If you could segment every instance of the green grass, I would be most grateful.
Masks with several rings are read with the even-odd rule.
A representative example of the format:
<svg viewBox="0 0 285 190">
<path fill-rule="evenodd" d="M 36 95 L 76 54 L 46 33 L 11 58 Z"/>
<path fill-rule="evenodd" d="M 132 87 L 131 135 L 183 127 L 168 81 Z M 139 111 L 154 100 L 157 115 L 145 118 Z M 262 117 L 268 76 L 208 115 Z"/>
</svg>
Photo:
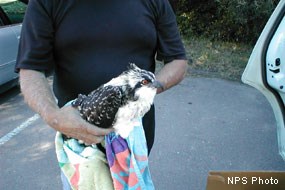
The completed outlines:
<svg viewBox="0 0 285 190">
<path fill-rule="evenodd" d="M 232 80 L 240 80 L 243 71 L 246 65 L 251 52 L 253 48 L 253 46 L 245 44 L 232 43 L 226 42 L 217 41 L 213 42 L 204 38 L 200 38 L 193 37 L 184 39 L 184 43 L 186 48 L 187 56 L 191 59 L 189 62 L 189 75 L 191 76 L 210 77 L 214 77 Z"/>
</svg>

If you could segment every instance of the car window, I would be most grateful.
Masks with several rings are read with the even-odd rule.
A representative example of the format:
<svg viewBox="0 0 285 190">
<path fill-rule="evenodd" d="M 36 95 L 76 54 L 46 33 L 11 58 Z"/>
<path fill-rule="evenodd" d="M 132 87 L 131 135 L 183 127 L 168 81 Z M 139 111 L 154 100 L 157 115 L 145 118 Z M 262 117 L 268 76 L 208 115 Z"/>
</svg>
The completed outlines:
<svg viewBox="0 0 285 190">
<path fill-rule="evenodd" d="M 24 16 L 27 6 L 26 4 L 20 1 L 16 0 L 0 0 L 0 25 L 2 26 L 14 24 L 21 23 L 23 20 Z"/>
</svg>

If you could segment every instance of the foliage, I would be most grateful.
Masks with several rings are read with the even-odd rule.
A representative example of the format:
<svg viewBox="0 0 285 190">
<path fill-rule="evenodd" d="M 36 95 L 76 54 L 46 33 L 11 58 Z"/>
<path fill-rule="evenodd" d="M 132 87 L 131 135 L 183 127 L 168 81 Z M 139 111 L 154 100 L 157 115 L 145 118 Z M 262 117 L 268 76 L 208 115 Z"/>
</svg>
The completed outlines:
<svg viewBox="0 0 285 190">
<path fill-rule="evenodd" d="M 0 4 L 2 8 L 5 12 L 10 20 L 12 24 L 18 23 L 22 22 L 25 12 L 27 5 L 21 2 L 17 1 L 13 1 L 9 2 L 3 1 L 0 0 Z"/>
<path fill-rule="evenodd" d="M 262 1 L 256 0 L 237 0 L 233 1 L 229 0 L 204 0 L 200 1 L 178 0 L 176 4 L 176 14 L 180 30 L 183 35 L 189 35 L 204 36 L 214 40 L 233 41 L 239 42 L 254 43 L 257 39 L 268 19 L 279 1 L 280 0 L 266 0 Z"/>
</svg>

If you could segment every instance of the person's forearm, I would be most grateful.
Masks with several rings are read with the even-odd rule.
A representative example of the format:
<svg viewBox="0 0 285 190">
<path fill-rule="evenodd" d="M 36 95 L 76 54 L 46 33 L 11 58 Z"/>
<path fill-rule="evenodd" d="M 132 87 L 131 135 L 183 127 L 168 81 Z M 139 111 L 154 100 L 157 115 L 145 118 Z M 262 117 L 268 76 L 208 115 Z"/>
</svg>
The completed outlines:
<svg viewBox="0 0 285 190">
<path fill-rule="evenodd" d="M 66 136 L 81 140 L 87 144 L 94 144 L 99 143 L 103 140 L 105 135 L 113 131 L 113 128 L 106 129 L 102 129 L 83 120 L 77 110 L 71 106 L 68 106 L 61 108 L 58 107 L 53 93 L 44 74 L 40 72 L 31 70 L 20 70 L 20 83 L 22 92 L 26 101 L 30 107 L 40 114 L 44 121 L 55 130 L 60 132 L 66 135 Z"/>
<path fill-rule="evenodd" d="M 21 90 L 25 100 L 30 107 L 38 113 L 39 113 L 44 120 L 49 124 L 52 122 L 50 118 L 52 114 L 53 113 L 59 110 L 59 107 L 58 107 L 52 91 L 45 76 L 45 74 L 38 71 L 29 70 L 21 69 L 20 72 L 20 82 Z"/>
<path fill-rule="evenodd" d="M 175 60 L 167 64 L 158 72 L 156 76 L 157 80 L 161 82 L 163 86 L 163 89 L 158 89 L 157 93 L 161 93 L 161 92 L 166 90 L 177 84 L 181 81 L 182 81 L 186 73 L 188 64 L 186 60 Z"/>
</svg>

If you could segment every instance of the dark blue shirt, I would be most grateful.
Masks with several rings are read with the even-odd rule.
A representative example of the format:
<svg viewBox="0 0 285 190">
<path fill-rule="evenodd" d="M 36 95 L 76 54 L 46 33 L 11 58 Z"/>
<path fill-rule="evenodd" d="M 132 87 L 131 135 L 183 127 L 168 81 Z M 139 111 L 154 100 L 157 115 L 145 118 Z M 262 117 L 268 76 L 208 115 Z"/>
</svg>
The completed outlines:
<svg viewBox="0 0 285 190">
<path fill-rule="evenodd" d="M 86 94 L 115 77 L 125 70 L 129 63 L 134 63 L 141 68 L 154 72 L 155 68 L 155 59 L 161 60 L 167 63 L 175 59 L 186 59 L 185 52 L 178 30 L 175 16 L 168 0 L 30 0 L 23 23 L 16 69 L 17 71 L 22 68 L 44 71 L 54 70 L 54 79 L 53 88 L 58 101 L 59 106 L 63 106 L 66 102 L 76 98 L 79 93 Z M 149 119 L 150 125 L 154 125 L 154 110 L 152 109 Z"/>
</svg>

